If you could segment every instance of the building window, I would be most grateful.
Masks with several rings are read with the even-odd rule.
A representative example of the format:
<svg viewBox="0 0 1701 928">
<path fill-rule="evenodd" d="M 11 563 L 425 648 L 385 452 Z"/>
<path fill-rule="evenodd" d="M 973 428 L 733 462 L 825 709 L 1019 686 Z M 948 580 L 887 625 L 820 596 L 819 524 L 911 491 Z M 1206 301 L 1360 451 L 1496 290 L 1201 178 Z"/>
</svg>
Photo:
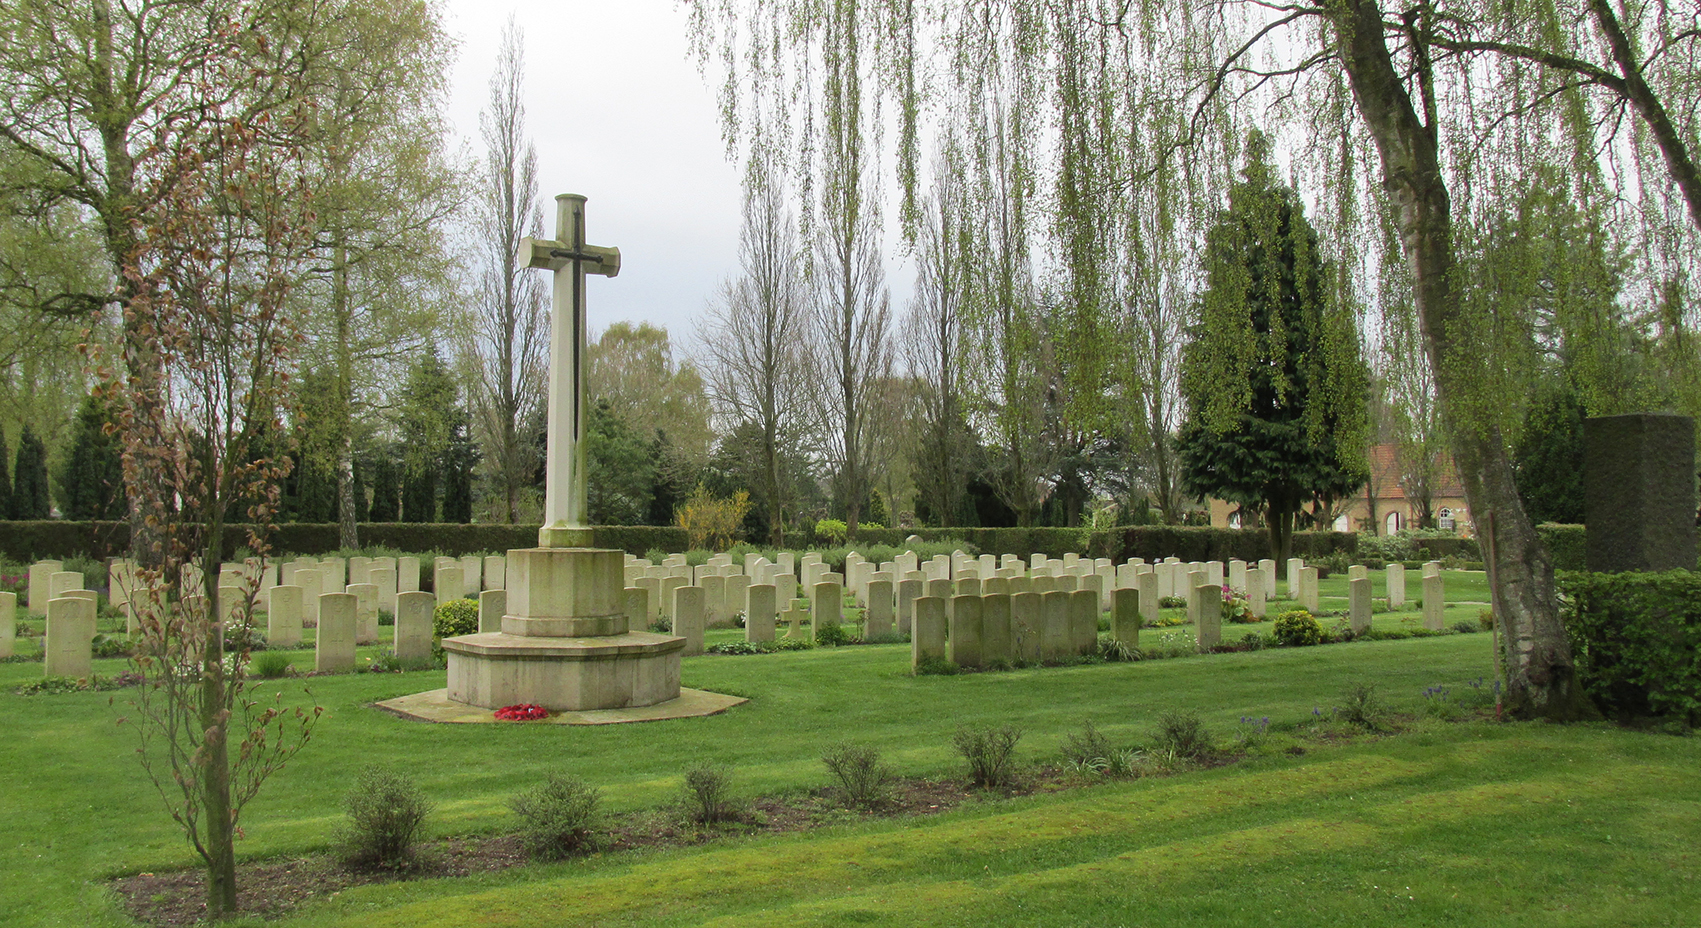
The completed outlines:
<svg viewBox="0 0 1701 928">
<path fill-rule="evenodd" d="M 1386 519 L 1386 535 L 1393 535 L 1400 531 L 1402 524 L 1401 514 L 1397 512 L 1388 512 Z"/>
<path fill-rule="evenodd" d="M 1351 531 L 1349 515 L 1342 514 L 1333 522 L 1333 530 L 1339 532 L 1346 532 Z"/>
<path fill-rule="evenodd" d="M 1456 528 L 1456 521 L 1453 511 L 1449 508 L 1441 508 L 1438 514 L 1438 527 L 1444 531 L 1454 531 Z"/>
</svg>

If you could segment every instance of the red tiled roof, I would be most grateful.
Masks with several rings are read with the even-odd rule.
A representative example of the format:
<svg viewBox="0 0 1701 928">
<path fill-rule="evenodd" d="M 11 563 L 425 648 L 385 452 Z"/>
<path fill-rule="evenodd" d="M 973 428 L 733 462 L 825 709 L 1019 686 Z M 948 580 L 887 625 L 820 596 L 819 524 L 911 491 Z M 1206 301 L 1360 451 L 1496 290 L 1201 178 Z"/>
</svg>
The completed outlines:
<svg viewBox="0 0 1701 928">
<path fill-rule="evenodd" d="M 1370 483 L 1360 495 L 1366 495 L 1373 486 L 1378 500 L 1406 499 L 1405 489 L 1401 483 L 1401 471 L 1397 447 L 1393 442 L 1371 446 L 1368 456 L 1371 478 Z M 1432 489 L 1432 498 L 1463 498 L 1464 492 L 1449 455 L 1442 451 L 1439 457 L 1437 471 Z"/>
</svg>

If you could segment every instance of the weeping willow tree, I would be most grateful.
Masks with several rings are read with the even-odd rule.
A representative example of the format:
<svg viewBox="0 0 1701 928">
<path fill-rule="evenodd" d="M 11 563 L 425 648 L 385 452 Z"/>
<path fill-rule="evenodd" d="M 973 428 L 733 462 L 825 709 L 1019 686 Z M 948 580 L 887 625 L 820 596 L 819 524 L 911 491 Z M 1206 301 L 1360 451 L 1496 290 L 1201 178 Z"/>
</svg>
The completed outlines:
<svg viewBox="0 0 1701 928">
<path fill-rule="evenodd" d="M 970 184 L 972 226 L 1007 236 L 977 248 L 968 304 L 998 311 L 1053 293 L 1064 321 L 1055 338 L 1006 343 L 1014 370 L 1050 350 L 1066 360 L 1065 404 L 1092 428 L 1094 407 L 1153 409 L 1174 386 L 1173 364 L 1152 364 L 1146 346 L 1165 344 L 1153 307 L 1173 307 L 1200 289 L 1202 234 L 1232 184 L 1246 128 L 1263 124 L 1314 216 L 1339 306 L 1367 308 L 1363 332 L 1415 333 L 1436 415 L 1490 560 L 1511 711 L 1564 719 L 1588 714 L 1558 613 L 1550 560 L 1519 501 L 1508 451 L 1517 437 L 1543 318 L 1560 327 L 1569 351 L 1599 373 L 1621 370 L 1615 342 L 1628 319 L 1648 346 L 1644 354 L 1662 389 L 1645 394 L 1680 410 L 1697 410 L 1693 288 L 1701 216 L 1701 184 L 1691 158 L 1698 116 L 1685 106 L 1701 66 L 1692 15 L 1659 3 L 1562 0 L 1544 4 L 1407 3 L 1393 8 L 1371 0 L 1309 0 L 1281 5 L 1231 0 L 1179 4 L 1117 0 L 890 0 L 863 6 L 863 24 L 877 44 L 871 94 L 886 101 L 899 138 L 897 179 L 903 202 L 912 204 L 920 173 L 914 151 L 928 132 L 964 131 L 963 150 L 993 155 L 964 173 L 1008 182 Z M 699 47 L 722 65 L 729 138 L 745 139 L 744 107 L 759 99 L 795 149 L 807 150 L 813 113 L 805 107 L 788 120 L 773 102 L 810 80 L 812 56 L 789 37 L 825 18 L 831 5 L 726 0 L 694 6 Z M 1575 180 L 1567 194 L 1608 255 L 1625 253 L 1616 321 L 1589 309 L 1582 286 L 1563 312 L 1476 284 L 1488 279 L 1546 284 L 1532 268 L 1552 257 L 1508 245 L 1510 197 L 1538 168 L 1556 167 Z M 927 126 L 923 113 L 948 114 L 961 128 Z M 1004 280 L 1021 297 L 1001 302 Z M 1154 432 L 1162 416 L 1141 415 Z"/>
</svg>

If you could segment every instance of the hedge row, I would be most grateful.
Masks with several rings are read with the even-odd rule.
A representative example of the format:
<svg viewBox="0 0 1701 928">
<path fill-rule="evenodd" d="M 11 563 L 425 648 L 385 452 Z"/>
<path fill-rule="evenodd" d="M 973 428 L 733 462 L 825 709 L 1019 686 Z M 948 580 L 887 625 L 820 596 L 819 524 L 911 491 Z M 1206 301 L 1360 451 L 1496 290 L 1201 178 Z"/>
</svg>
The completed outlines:
<svg viewBox="0 0 1701 928">
<path fill-rule="evenodd" d="M 1555 570 L 1587 570 L 1586 551 L 1586 535 L 1585 526 L 1576 524 L 1542 523 L 1536 529 L 1551 557 Z"/>
<path fill-rule="evenodd" d="M 1563 618 L 1581 685 L 1604 713 L 1620 718 L 1672 716 L 1701 725 L 1701 574 L 1678 570 L 1661 573 L 1597 573 L 1568 570 L 1557 577 L 1563 604 Z"/>
<path fill-rule="evenodd" d="M 1144 526 L 1089 533 L 1077 528 L 1032 527 L 1028 528 L 933 528 L 912 530 L 858 530 L 851 543 L 901 545 L 912 534 L 927 542 L 960 539 L 971 544 L 981 553 L 1014 554 L 1027 558 L 1038 552 L 1056 558 L 1070 552 L 1122 562 L 1134 557 L 1155 561 L 1172 555 L 1188 562 L 1238 559 L 1254 561 L 1269 557 L 1268 536 L 1264 532 L 1202 527 Z M 1294 534 L 1293 555 L 1314 559 L 1337 551 L 1356 552 L 1357 536 L 1352 533 L 1324 532 L 1300 532 Z"/>
<path fill-rule="evenodd" d="M 450 556 L 537 546 L 537 525 L 509 525 L 434 523 L 363 523 L 358 528 L 361 545 L 415 552 L 437 551 Z M 0 555 L 21 563 L 51 557 L 86 556 L 97 559 L 128 555 L 130 534 L 128 523 L 48 520 L 20 522 L 0 522 Z M 610 526 L 594 528 L 595 545 L 617 548 L 642 557 L 648 550 L 683 551 L 689 543 L 685 531 L 676 527 Z M 337 524 L 287 523 L 278 526 L 269 538 L 274 551 L 313 555 L 332 553 L 340 548 Z M 227 526 L 224 555 L 227 559 L 248 542 L 245 526 Z"/>
</svg>

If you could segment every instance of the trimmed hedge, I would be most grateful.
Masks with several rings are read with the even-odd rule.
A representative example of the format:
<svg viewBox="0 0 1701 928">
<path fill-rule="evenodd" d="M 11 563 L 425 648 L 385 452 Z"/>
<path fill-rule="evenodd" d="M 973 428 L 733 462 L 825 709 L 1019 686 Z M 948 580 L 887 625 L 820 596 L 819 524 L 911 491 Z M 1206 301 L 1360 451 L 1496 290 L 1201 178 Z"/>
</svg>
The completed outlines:
<svg viewBox="0 0 1701 928">
<path fill-rule="evenodd" d="M 1562 613 L 1580 684 L 1604 713 L 1621 718 L 1672 716 L 1701 725 L 1701 574 L 1681 570 L 1658 573 L 1598 573 L 1568 570 L 1556 578 L 1562 595 Z"/>
<path fill-rule="evenodd" d="M 1583 571 L 1587 569 L 1586 552 L 1586 526 L 1575 524 L 1543 523 L 1536 526 L 1536 531 L 1550 554 L 1555 570 Z"/>
<path fill-rule="evenodd" d="M 1260 531 L 1199 527 L 1144 526 L 1089 533 L 1077 528 L 946 528 L 857 530 L 849 545 L 884 544 L 900 548 L 912 533 L 925 541 L 963 540 L 981 552 L 1029 557 L 1036 552 L 1056 558 L 1070 552 L 1122 561 L 1135 557 L 1154 560 L 1173 555 L 1187 561 L 1243 559 L 1253 561 L 1267 557 L 1267 535 Z M 361 523 L 358 528 L 361 545 L 413 552 L 437 551 L 452 556 L 536 546 L 538 525 L 427 523 Z M 129 554 L 128 523 L 47 520 L 28 522 L 0 522 L 0 555 L 23 562 L 49 557 L 87 556 L 97 560 Z M 594 544 L 642 556 L 649 551 L 685 552 L 689 543 L 686 531 L 675 526 L 595 526 Z M 339 527 L 333 523 L 282 523 L 269 538 L 274 551 L 310 555 L 326 554 L 339 550 Z M 1312 560 L 1336 551 L 1356 552 L 1357 534 L 1329 532 L 1297 532 L 1294 536 L 1294 554 Z M 229 559 L 248 540 L 243 525 L 228 525 L 224 556 Z M 787 536 L 797 549 L 821 547 L 814 537 Z"/>
<path fill-rule="evenodd" d="M 902 546 L 904 539 L 913 534 L 925 541 L 959 539 L 970 542 L 982 553 L 1013 554 L 1026 558 L 1037 552 L 1058 558 L 1071 551 L 1085 556 L 1109 558 L 1119 563 L 1137 557 L 1151 561 L 1174 555 L 1184 561 L 1199 561 L 1240 559 L 1254 561 L 1269 557 L 1267 535 L 1264 531 L 1201 527 L 1141 526 L 1089 533 L 1077 528 L 1034 527 L 1024 528 L 949 528 L 858 530 L 852 537 L 852 543 Z M 1355 554 L 1359 537 L 1354 533 L 1327 532 L 1295 532 L 1293 542 L 1293 555 L 1311 559 L 1339 551 Z"/>
<path fill-rule="evenodd" d="M 533 547 L 537 545 L 538 525 L 520 525 L 433 523 L 363 523 L 358 527 L 361 545 L 417 552 L 438 551 L 450 556 Z M 84 556 L 99 560 L 128 555 L 130 531 L 127 522 L 40 521 L 0 522 L 0 556 L 25 563 L 42 558 Z M 598 547 L 616 548 L 640 556 L 654 547 L 669 551 L 685 551 L 689 542 L 685 530 L 670 526 L 595 526 L 594 542 Z M 333 523 L 283 523 L 269 537 L 274 551 L 312 555 L 331 553 L 339 549 L 339 527 Z M 224 557 L 229 558 L 247 542 L 245 525 L 227 525 Z"/>
</svg>

